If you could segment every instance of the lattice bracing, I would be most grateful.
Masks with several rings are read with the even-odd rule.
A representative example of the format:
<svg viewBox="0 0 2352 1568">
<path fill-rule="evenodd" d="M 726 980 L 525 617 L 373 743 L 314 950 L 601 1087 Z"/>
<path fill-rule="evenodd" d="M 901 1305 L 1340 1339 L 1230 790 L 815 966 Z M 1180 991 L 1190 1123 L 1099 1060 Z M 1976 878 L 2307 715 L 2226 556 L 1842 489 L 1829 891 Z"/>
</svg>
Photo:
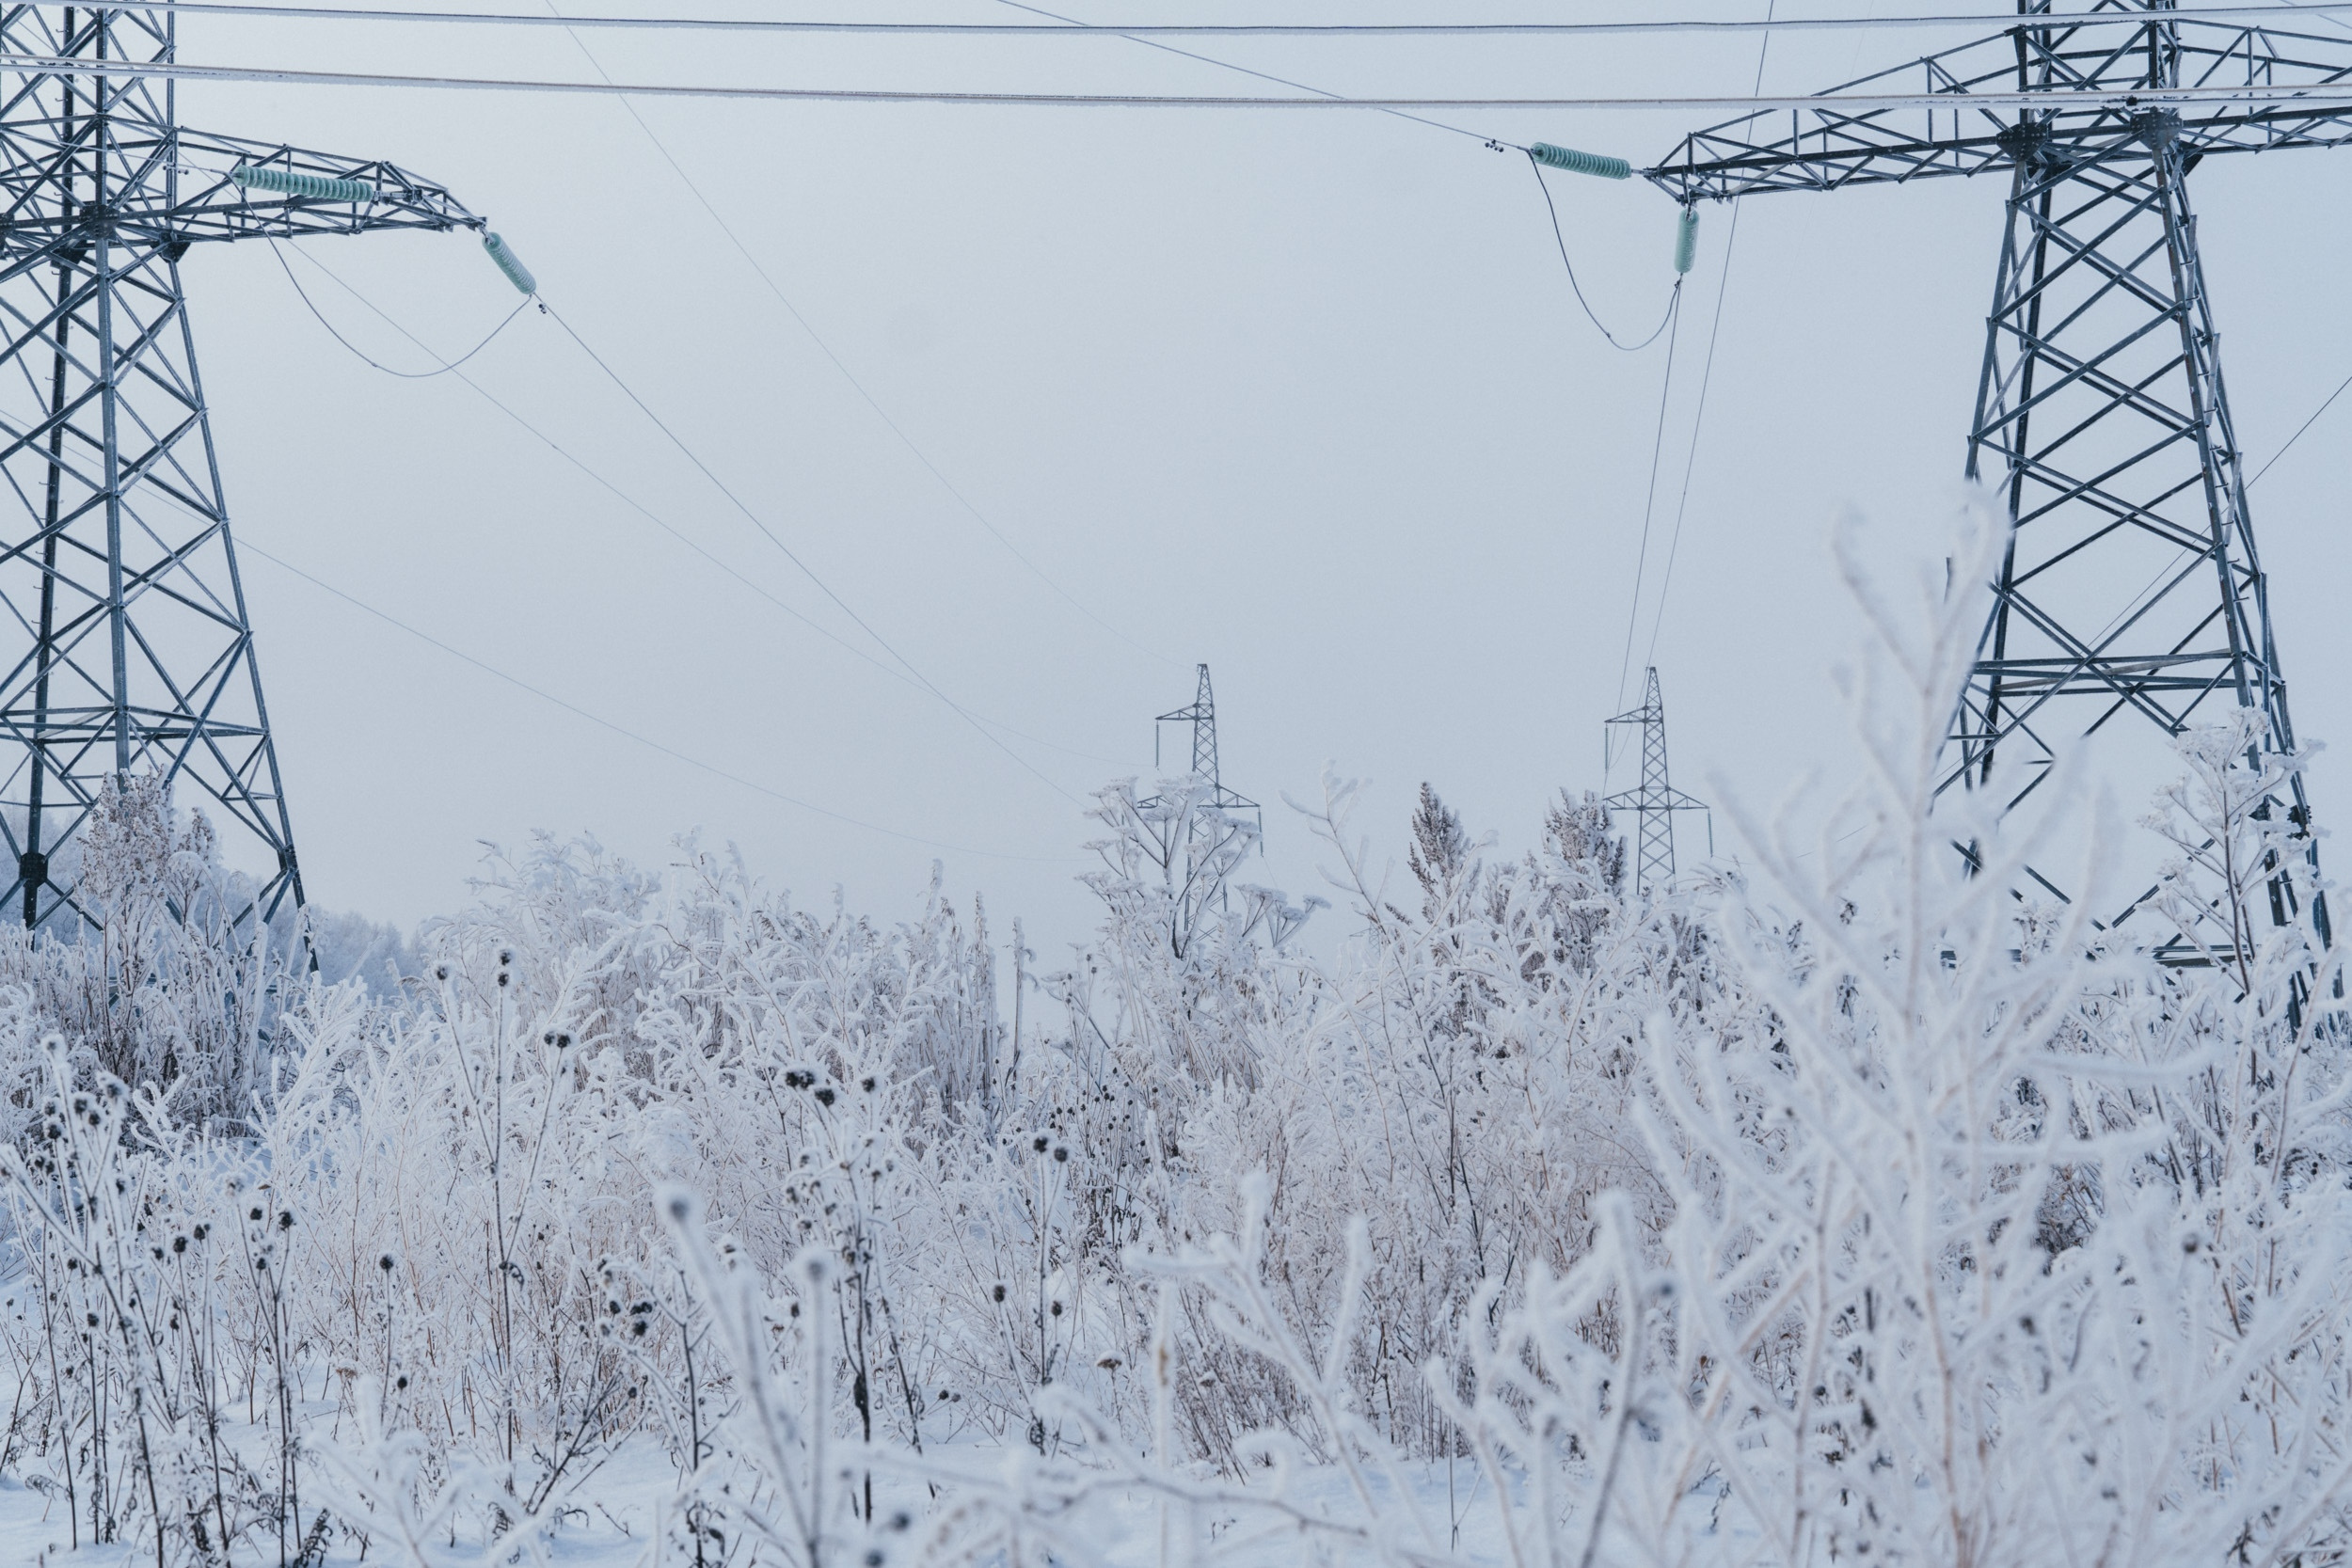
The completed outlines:
<svg viewBox="0 0 2352 1568">
<path fill-rule="evenodd" d="M 1752 116 L 1691 136 L 1648 177 L 1682 200 L 1999 171 L 2009 178 L 2006 221 L 1967 454 L 1967 473 L 2001 493 L 2015 521 L 1971 676 L 1954 720 L 1943 784 L 1996 789 L 2011 804 L 2039 788 L 2062 747 L 2084 736 L 2116 756 L 2139 743 L 2167 772 L 2177 766 L 2156 747 L 2219 703 L 2262 712 L 2271 748 L 2291 751 L 2295 739 L 2185 179 L 2208 156 L 2352 141 L 2352 38 L 2196 21 L 2163 0 L 2101 0 L 2114 24 L 2036 24 L 2048 0 L 2021 0 L 2018 20 L 1996 35 L 1837 90 L 1861 93 L 1920 79 L 1952 106 Z M 2302 827 L 2310 820 L 2299 774 L 2279 808 Z M 2239 100 L 2182 102 L 2180 89 L 2261 88 Z"/>
<path fill-rule="evenodd" d="M 1636 864 L 1637 892 L 1661 891 L 1671 884 L 1677 873 L 1674 818 L 1677 812 L 1708 811 L 1704 803 L 1674 788 L 1670 782 L 1664 710 L 1659 674 L 1654 665 L 1646 670 L 1643 705 L 1607 721 L 1608 725 L 1638 727 L 1642 755 L 1640 782 L 1636 788 L 1609 795 L 1602 803 L 1613 813 L 1630 812 L 1636 816 Z"/>
<path fill-rule="evenodd" d="M 2212 94 L 2248 88 L 2245 99 L 2181 103 L 2176 143 L 2185 165 L 2214 155 L 2352 142 L 2352 35 L 2328 36 L 2281 27 L 2196 21 L 2167 5 L 2121 0 L 2064 7 L 2148 17 L 2138 24 L 2035 25 L 2032 15 L 2053 8 L 2042 0 L 2021 0 L 2018 23 L 1990 37 L 1841 86 L 1822 95 L 1927 94 L 1950 98 L 1950 106 L 1777 110 L 1748 116 L 1689 135 L 1665 161 L 1643 173 L 1682 200 L 1717 199 L 1775 190 L 1830 190 L 1849 185 L 2006 172 L 2058 157 L 2090 160 L 2137 142 L 2135 119 L 2171 88 Z M 2048 106 L 1972 105 L 1971 95 L 2048 93 Z"/>
<path fill-rule="evenodd" d="M 16 871 L 8 904 L 32 927 L 74 910 L 71 846 L 105 780 L 148 771 L 168 778 L 180 800 L 215 815 L 225 843 L 259 846 L 257 911 L 264 920 L 303 892 L 190 326 L 180 262 L 195 243 L 400 229 L 481 228 L 446 192 L 389 166 L 181 130 L 167 82 L 54 72 L 0 74 L 0 607 L 11 642 L 0 666 L 0 827 Z M 168 60 L 175 43 L 169 12 L 37 6 L 0 11 L 0 51 L 73 58 Z M 268 193 L 228 178 L 237 165 L 362 182 L 373 199 L 334 201 Z"/>
<path fill-rule="evenodd" d="M 1191 730 L 1191 775 L 1208 781 L 1212 790 L 1207 803 L 1223 811 L 1258 811 L 1260 804 L 1223 785 L 1218 750 L 1216 707 L 1208 664 L 1197 665 L 1198 680 L 1196 698 L 1190 705 L 1158 716 L 1154 725 L 1173 722 L 1188 724 Z"/>
</svg>

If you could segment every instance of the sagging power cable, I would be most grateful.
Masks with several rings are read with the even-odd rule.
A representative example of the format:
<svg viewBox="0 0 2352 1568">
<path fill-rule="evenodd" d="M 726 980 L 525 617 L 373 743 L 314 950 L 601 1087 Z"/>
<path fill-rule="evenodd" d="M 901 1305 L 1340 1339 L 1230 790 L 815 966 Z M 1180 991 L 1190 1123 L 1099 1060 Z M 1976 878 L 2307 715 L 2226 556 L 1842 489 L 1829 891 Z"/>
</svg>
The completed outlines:
<svg viewBox="0 0 2352 1568">
<path fill-rule="evenodd" d="M 1735 198 L 1731 213 L 1695 409 L 1675 518 L 1645 663 L 1653 666 L 1674 573 L 1694 471 L 1722 324 L 1741 206 Z M 1771 37 L 1768 32 L 1760 45 L 1752 91 L 1759 93 L 1768 60 Z M 1776 0 L 1768 0 L 1765 23 L 1770 24 L 1776 8 Z"/>
<path fill-rule="evenodd" d="M 1661 325 L 1669 332 L 1654 443 L 1637 558 L 1637 565 L 1614 710 L 1623 711 L 1647 557 L 1668 412 L 1678 333 L 1679 306 L 1682 279 L 1677 277 L 1665 322 Z"/>
<path fill-rule="evenodd" d="M 1009 759 L 1073 804 L 1083 804 L 1081 800 L 1020 755 L 936 684 L 881 634 L 800 557 L 748 504 L 744 502 L 570 325 L 561 311 L 543 300 L 548 314 L 601 372 L 771 545 L 865 634 L 902 667 L 921 686 Z"/>
<path fill-rule="evenodd" d="M 1638 342 L 1629 344 L 1618 340 L 1593 309 L 1582 292 L 1565 241 L 1565 235 L 1549 184 L 1542 172 L 1542 163 L 1533 149 L 1528 150 L 1529 166 L 1543 195 L 1562 260 L 1576 300 L 1590 323 L 1614 349 L 1629 353 L 1642 351 L 1656 341 L 1674 318 L 1678 305 L 1681 283 L 1679 275 L 1673 287 L 1667 310 L 1657 326 Z"/>
<path fill-rule="evenodd" d="M 1327 100 L 1344 103 L 1344 95 L 1283 77 L 1166 44 L 1137 30 L 1086 23 L 1016 0 L 997 0 L 1000 4 L 1066 24 L 1067 30 L 1113 34 L 1159 51 L 1303 91 L 1314 93 Z M 1394 117 L 1479 140 L 1488 146 L 1515 146 L 1467 129 L 1395 108 L 1384 110 Z M 1058 28 L 1044 31 L 1057 34 L 1066 29 Z"/>
<path fill-rule="evenodd" d="M 139 8 L 190 14 L 326 21 L 715 32 L 784 35 L 918 36 L 1006 36 L 1050 39 L 1081 36 L 1079 27 L 992 24 L 754 19 L 625 15 L 545 16 L 516 13 L 228 3 L 224 0 L 143 0 Z M 1685 19 L 1566 23 L 1544 22 L 1402 24 L 1141 24 L 1091 29 L 1132 37 L 1184 36 L 1315 38 L 1562 37 L 1566 38 L 1671 34 L 1732 35 L 1756 31 L 1829 32 L 1979 26 L 2013 19 L 1977 13 L 1931 12 L 1891 16 L 1805 18 L 1765 23 Z M 2146 24 L 2129 9 L 2034 14 L 2032 24 L 2054 28 Z M 2278 5 L 2236 5 L 2178 8 L 2169 14 L 2183 21 L 2258 20 L 2277 13 Z M 2325 16 L 2352 11 L 2352 0 L 2280 0 L 2285 6 Z"/>
<path fill-rule="evenodd" d="M 852 827 L 928 847 L 989 859 L 1041 863 L 1076 863 L 1073 857 L 1021 855 L 958 845 L 873 823 L 786 793 L 678 750 L 552 693 L 458 648 L 310 573 L 245 538 L 239 541 L 240 552 L 263 560 L 327 594 L 494 678 L 661 755 L 765 797 Z"/>
<path fill-rule="evenodd" d="M 1146 657 L 1172 663 L 1181 661 L 1167 654 L 1145 646 L 1079 599 L 1007 537 L 969 497 L 954 483 L 878 400 L 793 302 L 628 99 L 623 96 L 621 104 L 681 182 L 793 321 L 893 436 L 966 514 L 1029 572 L 1079 614 L 1116 640 Z M 573 42 L 600 78 L 610 82 L 611 77 L 578 33 L 569 33 Z"/>
<path fill-rule="evenodd" d="M 203 64 L 174 59 L 147 61 L 0 52 L 0 71 L 26 75 L 261 83 L 287 85 L 738 101 L 1070 108 L 1359 111 L 1438 110 L 1656 110 L 1700 114 L 1785 110 L 1838 115 L 1902 108 L 1950 109 L 1956 101 L 1950 92 L 1861 92 L 1773 96 L 1612 95 L 1536 98 L 1400 96 L 1275 98 L 1185 94 L 1025 92 L 915 88 L 860 88 L 623 83 L 345 71 Z M 2352 86 L 2254 83 L 2102 88 L 2072 87 L 1971 92 L 1963 100 L 1971 111 L 2043 107 L 2061 90 L 2070 110 L 2147 108 L 2171 105 L 2293 103 L 2304 111 L 2352 101 Z"/>
<path fill-rule="evenodd" d="M 274 256 L 304 306 L 333 339 L 362 362 L 382 372 L 404 379 L 429 379 L 453 372 L 489 346 L 533 302 L 526 297 L 485 337 L 466 353 L 429 371 L 406 372 L 381 363 L 352 343 L 322 312 L 293 272 L 278 241 L 273 237 L 268 242 Z"/>
<path fill-rule="evenodd" d="M 651 525 L 790 619 L 885 676 L 918 691 L 926 689 L 913 677 L 818 622 L 663 518 L 472 378 L 452 365 L 453 377 L 524 432 Z M 296 246 L 295 253 L 371 313 L 430 357 L 438 358 L 437 351 L 305 248 Z M 966 709 L 971 718 L 1004 734 L 1057 752 L 1122 769 L 1133 768 L 1134 759 L 1104 756 L 1037 736 L 1007 722 Z"/>
</svg>

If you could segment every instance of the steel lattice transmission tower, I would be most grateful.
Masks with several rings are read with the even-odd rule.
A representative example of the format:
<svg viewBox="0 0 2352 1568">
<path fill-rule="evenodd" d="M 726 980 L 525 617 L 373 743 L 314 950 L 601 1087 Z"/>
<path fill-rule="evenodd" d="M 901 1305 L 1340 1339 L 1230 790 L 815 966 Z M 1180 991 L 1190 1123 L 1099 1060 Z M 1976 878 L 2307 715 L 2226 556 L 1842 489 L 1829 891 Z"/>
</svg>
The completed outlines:
<svg viewBox="0 0 2352 1568">
<path fill-rule="evenodd" d="M 1641 780 L 1637 788 L 1610 795 L 1601 803 L 1612 812 L 1633 812 L 1637 822 L 1636 889 L 1641 892 L 1670 886 L 1677 870 L 1673 815 L 1678 812 L 1708 810 L 1704 803 L 1672 787 L 1669 775 L 1664 711 L 1658 672 L 1653 665 L 1646 670 L 1643 705 L 1607 721 L 1607 724 L 1639 727 L 1642 756 Z"/>
<path fill-rule="evenodd" d="M 226 840 L 256 840 L 266 859 L 254 907 L 264 920 L 303 892 L 186 309 L 182 258 L 199 242 L 484 226 L 442 190 L 386 164 L 189 131 L 178 125 L 170 82 L 105 71 L 173 60 L 174 16 L 160 10 L 39 6 L 0 9 L 0 598 L 11 644 L 0 670 L 0 827 L 15 871 L 8 909 L 35 927 L 77 906 L 57 853 L 73 840 L 105 780 L 152 772 L 218 810 Z"/>
<path fill-rule="evenodd" d="M 1198 664 L 1198 687 L 1194 702 L 1188 706 L 1158 716 L 1155 721 L 1155 764 L 1157 759 L 1158 725 L 1171 722 L 1189 723 L 1192 730 L 1190 775 L 1208 781 L 1212 791 L 1206 804 L 1227 811 L 1259 811 L 1258 803 L 1222 785 L 1215 703 L 1208 664 Z"/>
<path fill-rule="evenodd" d="M 2164 0 L 2097 0 L 2098 21 L 2036 24 L 2050 0 L 2020 0 L 2018 21 L 1995 35 L 1834 90 L 1933 94 L 1947 105 L 1759 114 L 1692 135 L 1648 177 L 1683 201 L 1988 173 L 2008 176 L 2006 222 L 1968 449 L 1967 473 L 2001 492 L 2015 520 L 1969 682 L 1950 733 L 1942 784 L 1998 789 L 2012 805 L 2042 784 L 2060 743 L 2096 733 L 2106 750 L 2132 734 L 2175 736 L 2215 703 L 2261 710 L 2279 751 L 2295 743 L 2185 179 L 2207 156 L 2352 142 L 2352 40 L 2196 20 Z M 2309 818 L 2300 778 L 2285 806 L 2299 828 Z"/>
</svg>

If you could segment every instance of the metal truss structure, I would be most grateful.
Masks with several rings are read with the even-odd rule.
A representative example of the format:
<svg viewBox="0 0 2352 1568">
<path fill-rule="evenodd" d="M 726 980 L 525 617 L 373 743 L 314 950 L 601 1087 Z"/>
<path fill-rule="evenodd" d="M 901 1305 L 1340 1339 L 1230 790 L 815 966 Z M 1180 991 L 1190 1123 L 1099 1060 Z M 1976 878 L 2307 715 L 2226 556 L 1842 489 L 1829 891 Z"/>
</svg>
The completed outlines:
<svg viewBox="0 0 2352 1568">
<path fill-rule="evenodd" d="M 225 836 L 257 841 L 266 858 L 252 909 L 265 921 L 303 893 L 187 313 L 180 263 L 194 244 L 484 226 L 443 189 L 379 161 L 346 158 L 182 129 L 168 81 L 55 71 L 0 73 L 0 488 L 16 502 L 17 527 L 0 526 L 0 620 L 15 641 L 0 663 L 0 829 L 15 870 L 9 904 L 31 928 L 81 910 L 60 852 L 72 843 L 105 781 L 151 771 L 218 809 Z M 176 44 L 171 12 L 19 4 L 0 11 L 0 53 L 70 59 L 169 61 Z"/>
<path fill-rule="evenodd" d="M 1205 780 L 1211 787 L 1206 804 L 1226 812 L 1259 812 L 1260 804 L 1222 785 L 1215 703 L 1208 664 L 1198 664 L 1198 687 L 1195 700 L 1190 705 L 1157 717 L 1155 721 L 1155 765 L 1158 757 L 1158 725 L 1171 722 L 1189 723 L 1192 730 L 1190 775 Z"/>
<path fill-rule="evenodd" d="M 1601 803 L 1612 812 L 1632 812 L 1637 817 L 1636 889 L 1640 892 L 1662 890 L 1672 883 L 1677 871 L 1674 816 L 1677 812 L 1709 810 L 1704 803 L 1672 787 L 1669 776 L 1664 711 L 1658 672 L 1653 665 L 1646 670 L 1643 705 L 1607 721 L 1608 725 L 1639 726 L 1643 765 L 1638 787 L 1610 795 Z"/>
<path fill-rule="evenodd" d="M 2019 19 L 1997 34 L 1835 91 L 1920 82 L 1951 106 L 1760 114 L 1693 135 L 1646 176 L 1683 201 L 1988 173 L 2008 177 L 2007 216 L 1967 455 L 1967 475 L 2000 489 L 2015 521 L 1974 665 L 1949 739 L 1942 785 L 2000 789 L 2011 805 L 2039 787 L 2066 739 L 2146 725 L 2172 736 L 2216 702 L 2262 710 L 2273 749 L 2292 750 L 2294 738 L 2185 178 L 2207 156 L 2352 142 L 2352 39 L 2198 21 L 2163 0 L 2098 0 L 2098 23 L 2035 23 L 2051 0 L 2019 0 Z M 2261 97 L 2165 104 L 2168 90 L 2259 87 Z M 2037 97 L 2023 110 L 1968 103 L 1980 92 Z M 2284 807 L 2300 830 L 2309 815 L 2299 776 Z"/>
</svg>

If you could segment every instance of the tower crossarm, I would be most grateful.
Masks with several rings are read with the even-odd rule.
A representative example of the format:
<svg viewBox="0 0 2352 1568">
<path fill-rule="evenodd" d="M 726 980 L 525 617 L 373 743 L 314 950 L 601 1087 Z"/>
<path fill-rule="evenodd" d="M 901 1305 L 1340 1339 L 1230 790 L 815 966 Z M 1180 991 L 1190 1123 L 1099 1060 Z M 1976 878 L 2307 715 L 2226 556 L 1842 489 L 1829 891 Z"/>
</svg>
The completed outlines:
<svg viewBox="0 0 2352 1568">
<path fill-rule="evenodd" d="M 0 67 L 24 62 L 0 75 L 0 277 L 57 256 L 74 260 L 98 241 L 179 252 L 198 242 L 358 233 L 389 229 L 453 230 L 485 226 L 443 187 L 389 163 L 190 129 L 177 122 L 174 85 L 163 79 L 110 72 L 110 63 L 169 60 L 175 47 L 169 14 L 131 9 L 100 12 L 41 6 L 0 8 Z"/>
<path fill-rule="evenodd" d="M 2338 37 L 2197 21 L 2177 11 L 2135 4 L 2118 7 L 2115 23 L 2036 26 L 2028 16 L 2001 33 L 1830 89 L 1820 107 L 1764 111 L 1693 133 L 1645 176 L 1684 202 L 1784 190 L 1818 190 L 2015 169 L 2052 175 L 2142 146 L 2159 125 L 2189 163 L 2213 154 L 2352 142 L 2352 33 Z"/>
<path fill-rule="evenodd" d="M 1679 790 L 1671 788 L 1653 788 L 1647 786 L 1614 793 L 1603 798 L 1601 804 L 1609 810 L 1647 811 L 1709 811 L 1709 805 Z"/>
<path fill-rule="evenodd" d="M 152 783 L 175 806 L 201 810 L 222 831 L 223 863 L 249 879 L 249 900 L 234 919 L 267 921 L 304 893 L 187 307 L 182 260 L 199 242 L 484 227 L 442 187 L 384 162 L 183 128 L 174 81 L 149 69 L 173 60 L 177 12 L 150 7 L 0 3 L 0 620 L 16 628 L 17 645 L 0 648 L 0 898 L 29 930 L 100 918 L 81 894 L 83 835 L 116 789 Z M 501 267 L 525 294 L 529 277 L 506 257 Z"/>
<path fill-rule="evenodd" d="M 200 242 L 358 233 L 389 229 L 438 230 L 483 228 L 485 221 L 458 203 L 445 188 L 383 161 L 336 156 L 269 143 L 183 130 L 149 138 L 124 126 L 108 138 L 117 178 L 101 198 L 90 192 L 87 162 L 82 162 L 74 200 L 60 200 L 66 167 L 10 156 L 0 167 L 0 267 L 11 272 L 56 254 L 85 249 L 102 229 L 109 239 L 136 245 L 182 246 Z M 230 171 L 261 169 L 365 187 L 372 198 L 334 200 L 239 183 Z M 26 129 L 11 119 L 0 118 L 0 150 Z"/>
</svg>

